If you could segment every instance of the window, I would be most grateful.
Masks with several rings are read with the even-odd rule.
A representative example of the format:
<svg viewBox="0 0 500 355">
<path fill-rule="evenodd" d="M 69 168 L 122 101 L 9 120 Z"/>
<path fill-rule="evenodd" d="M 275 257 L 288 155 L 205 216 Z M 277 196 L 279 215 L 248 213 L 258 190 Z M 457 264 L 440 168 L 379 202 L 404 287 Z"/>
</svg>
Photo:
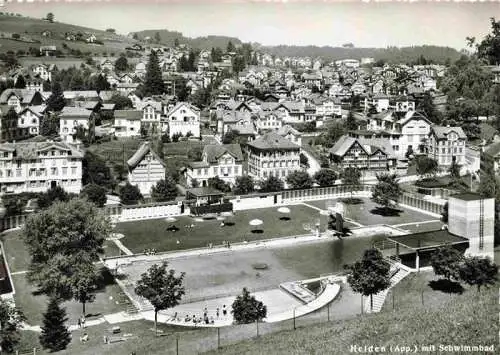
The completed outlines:
<svg viewBox="0 0 500 355">
<path fill-rule="evenodd" d="M 71 173 L 72 175 L 76 175 L 77 171 L 77 168 L 75 167 L 71 167 Z"/>
<path fill-rule="evenodd" d="M 67 172 L 68 168 L 67 167 L 63 167 L 62 170 L 62 175 L 65 176 L 67 175 Z"/>
<path fill-rule="evenodd" d="M 57 168 L 51 168 L 51 175 L 57 175 Z"/>
<path fill-rule="evenodd" d="M 239 167 L 237 166 L 235 166 L 234 171 L 234 172 L 236 176 L 239 172 Z"/>
<path fill-rule="evenodd" d="M 213 174 L 216 175 L 217 175 L 217 167 L 213 167 Z"/>
</svg>

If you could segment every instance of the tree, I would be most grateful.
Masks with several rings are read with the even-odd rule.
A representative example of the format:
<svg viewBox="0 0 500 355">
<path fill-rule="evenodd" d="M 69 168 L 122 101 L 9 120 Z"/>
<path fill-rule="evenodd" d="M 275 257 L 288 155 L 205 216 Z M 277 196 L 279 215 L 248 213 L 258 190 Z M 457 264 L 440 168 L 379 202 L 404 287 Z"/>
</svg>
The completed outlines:
<svg viewBox="0 0 500 355">
<path fill-rule="evenodd" d="M 346 269 L 350 271 L 349 275 L 347 277 L 347 281 L 354 292 L 370 297 L 370 309 L 373 310 L 373 295 L 388 288 L 390 285 L 390 265 L 384 258 L 382 254 L 378 249 L 373 248 L 365 251 L 361 260 L 351 265 L 347 265 Z"/>
<path fill-rule="evenodd" d="M 443 207 L 443 209 L 441 215 L 441 221 L 444 223 L 448 223 L 448 220 L 449 206 L 448 202 L 446 202 Z"/>
<path fill-rule="evenodd" d="M 166 178 L 158 181 L 151 189 L 151 196 L 155 202 L 171 201 L 177 197 L 177 190 L 176 183 L 171 176 L 166 176 Z"/>
<path fill-rule="evenodd" d="M 10 353 L 14 351 L 14 347 L 20 342 L 22 324 L 26 319 L 23 313 L 20 309 L 16 308 L 14 304 L 4 299 L 0 299 L 0 349 L 6 352 Z"/>
<path fill-rule="evenodd" d="M 299 161 L 301 166 L 304 166 L 308 168 L 309 166 L 309 160 L 305 154 L 304 153 L 300 153 L 299 157 Z"/>
<path fill-rule="evenodd" d="M 47 209 L 28 216 L 23 231 L 23 238 L 27 246 L 31 259 L 28 271 L 28 279 L 39 288 L 42 293 L 63 300 L 74 298 L 74 286 L 82 276 L 81 271 L 84 267 L 93 268 L 95 261 L 99 260 L 99 254 L 103 251 L 102 247 L 105 239 L 109 236 L 111 229 L 109 220 L 95 205 L 84 199 L 74 198 L 66 202 L 57 201 Z"/>
<path fill-rule="evenodd" d="M 282 180 L 281 180 L 277 177 L 273 175 L 271 175 L 266 179 L 262 180 L 260 183 L 260 191 L 263 192 L 275 192 L 282 191 L 284 188 L 284 184 Z"/>
<path fill-rule="evenodd" d="M 54 21 L 55 16 L 54 15 L 53 13 L 49 12 L 46 16 L 46 20 L 50 22 L 51 23 L 55 22 Z"/>
<path fill-rule="evenodd" d="M 60 186 L 58 185 L 51 188 L 44 193 L 40 194 L 37 200 L 39 208 L 44 209 L 50 207 L 54 202 L 58 201 L 67 202 L 70 198 L 69 194 Z"/>
<path fill-rule="evenodd" d="M 175 270 L 171 269 L 167 271 L 168 263 L 164 262 L 159 266 L 156 264 L 152 265 L 147 271 L 141 275 L 141 279 L 137 283 L 135 289 L 136 294 L 147 299 L 151 303 L 154 308 L 155 316 L 155 336 L 157 333 L 157 313 L 160 311 L 177 306 L 185 292 L 183 284 L 185 273 L 181 273 L 179 276 L 175 276 Z"/>
<path fill-rule="evenodd" d="M 218 176 L 214 177 L 207 180 L 207 185 L 212 188 L 219 190 L 225 193 L 230 192 L 231 190 L 231 188 L 229 184 L 225 182 Z"/>
<path fill-rule="evenodd" d="M 95 301 L 95 292 L 97 291 L 100 275 L 93 264 L 92 260 L 86 260 L 84 263 L 83 260 L 73 266 L 73 276 L 70 283 L 71 290 L 74 300 L 82 304 L 82 313 L 85 318 L 86 312 L 86 304 Z"/>
<path fill-rule="evenodd" d="M 131 101 L 128 97 L 123 96 L 119 94 L 112 94 L 114 95 L 110 98 L 109 102 L 115 104 L 115 110 L 121 110 L 129 108 L 132 108 L 133 105 Z"/>
<path fill-rule="evenodd" d="M 247 175 L 242 175 L 244 176 L 240 176 L 236 177 L 235 181 L 235 185 L 233 189 L 233 193 L 236 195 L 245 195 L 253 192 L 254 190 L 254 182 L 252 177 Z"/>
<path fill-rule="evenodd" d="M 235 48 L 232 42 L 233 41 L 229 41 L 227 45 L 226 53 L 227 51 L 227 53 L 234 52 Z"/>
<path fill-rule="evenodd" d="M 231 312 L 236 323 L 239 324 L 246 324 L 254 322 L 263 320 L 267 315 L 267 308 L 262 301 L 255 300 L 255 296 L 250 295 L 250 293 L 247 288 L 243 288 L 242 294 L 237 296 L 235 300 L 232 305 L 232 310 Z"/>
<path fill-rule="evenodd" d="M 426 118 L 435 124 L 441 124 L 442 119 L 441 114 L 436 108 L 435 103 L 434 105 L 433 99 L 430 93 L 426 92 L 419 101 L 416 102 L 417 110 L 422 112 Z"/>
<path fill-rule="evenodd" d="M 161 41 L 161 37 L 159 32 L 156 32 L 154 37 L 155 41 L 155 42 L 159 44 Z"/>
<path fill-rule="evenodd" d="M 446 246 L 438 249 L 433 252 L 431 256 L 431 264 L 436 275 L 440 275 L 451 281 L 451 279 L 459 280 L 459 274 L 460 264 L 463 258 L 461 253 L 456 249 L 450 246 Z"/>
<path fill-rule="evenodd" d="M 483 258 L 475 256 L 476 257 L 467 257 L 462 265 L 459 270 L 460 279 L 466 283 L 471 286 L 476 286 L 479 293 L 482 286 L 494 285 L 498 278 L 498 266 L 488 258 Z"/>
<path fill-rule="evenodd" d="M 360 185 L 361 172 L 358 168 L 352 167 L 346 167 L 342 173 L 342 180 L 343 184 L 350 185 L 356 187 Z"/>
<path fill-rule="evenodd" d="M 417 174 L 421 176 L 422 178 L 428 176 L 435 176 L 438 170 L 438 165 L 437 161 L 433 159 L 426 156 L 418 156 L 415 161 L 416 165 L 416 170 Z"/>
<path fill-rule="evenodd" d="M 376 174 L 377 182 L 372 188 L 372 195 L 371 200 L 377 204 L 381 205 L 386 212 L 396 204 L 401 194 L 401 190 L 398 182 L 398 178 L 396 174 Z"/>
<path fill-rule="evenodd" d="M 337 174 L 333 170 L 325 168 L 320 169 L 322 170 L 317 171 L 314 175 L 314 181 L 320 186 L 330 186 L 334 185 L 337 178 Z"/>
<path fill-rule="evenodd" d="M 123 55 L 121 55 L 115 62 L 115 67 L 116 71 L 118 71 L 123 72 L 128 70 L 128 62 L 127 58 Z"/>
<path fill-rule="evenodd" d="M 477 46 L 478 53 L 478 57 L 484 59 L 491 65 L 496 65 L 500 64 L 500 21 L 496 21 L 494 17 L 490 18 L 491 26 L 491 31 Z"/>
<path fill-rule="evenodd" d="M 103 187 L 99 185 L 90 183 L 92 184 L 90 184 L 86 185 L 82 190 L 81 194 L 86 197 L 89 201 L 93 202 L 97 207 L 103 207 L 106 203 L 107 199 L 106 194 L 106 188 Z"/>
<path fill-rule="evenodd" d="M 40 134 L 46 137 L 51 137 L 60 135 L 59 134 L 59 132 L 60 120 L 58 115 L 53 113 L 45 113 L 41 120 L 40 127 Z"/>
<path fill-rule="evenodd" d="M 313 185 L 313 181 L 311 177 L 306 171 L 299 170 L 291 173 L 287 176 L 286 180 L 288 185 L 292 188 L 302 189 L 311 188 Z"/>
<path fill-rule="evenodd" d="M 349 112 L 345 122 L 345 126 L 347 130 L 354 130 L 358 129 L 358 125 L 354 115 L 352 108 Z"/>
<path fill-rule="evenodd" d="M 19 89 L 23 89 L 26 88 L 26 82 L 23 75 L 19 75 L 15 83 L 15 88 Z"/>
<path fill-rule="evenodd" d="M 192 161 L 200 161 L 202 160 L 202 156 L 203 150 L 202 146 L 195 146 L 189 150 L 187 155 L 189 160 Z"/>
<path fill-rule="evenodd" d="M 452 162 L 449 168 L 450 177 L 452 178 L 453 182 L 453 184 L 458 184 L 460 180 L 460 172 L 461 166 L 455 161 L 457 160 L 452 160 Z"/>
<path fill-rule="evenodd" d="M 109 33 L 111 33 L 115 34 L 116 32 L 117 31 L 113 28 L 107 28 L 105 31 Z"/>
<path fill-rule="evenodd" d="M 126 184 L 121 187 L 119 192 L 121 203 L 125 204 L 126 205 L 134 205 L 138 203 L 139 201 L 143 200 L 143 197 L 137 185 L 131 185 L 128 181 Z"/>
<path fill-rule="evenodd" d="M 49 97 L 46 102 L 47 109 L 48 111 L 57 112 L 62 110 L 66 104 L 64 97 L 62 88 L 60 83 L 56 81 L 55 80 L 52 84 L 52 87 L 51 94 Z"/>
<path fill-rule="evenodd" d="M 64 350 L 71 341 L 71 334 L 64 322 L 68 320 L 65 309 L 61 308 L 57 299 L 52 297 L 49 302 L 47 309 L 43 316 L 43 320 L 42 331 L 39 337 L 40 343 L 44 349 L 49 349 L 53 352 Z"/>
<path fill-rule="evenodd" d="M 148 63 L 146 67 L 146 71 L 144 83 L 144 92 L 145 96 L 160 95 L 164 93 L 164 85 L 157 55 L 155 51 L 151 51 Z"/>
<path fill-rule="evenodd" d="M 90 184 L 95 184 L 105 188 L 108 190 L 112 190 L 114 188 L 115 184 L 110 168 L 107 166 L 105 161 L 99 156 L 87 150 L 85 153 L 82 163 L 82 182 L 84 186 Z"/>
</svg>

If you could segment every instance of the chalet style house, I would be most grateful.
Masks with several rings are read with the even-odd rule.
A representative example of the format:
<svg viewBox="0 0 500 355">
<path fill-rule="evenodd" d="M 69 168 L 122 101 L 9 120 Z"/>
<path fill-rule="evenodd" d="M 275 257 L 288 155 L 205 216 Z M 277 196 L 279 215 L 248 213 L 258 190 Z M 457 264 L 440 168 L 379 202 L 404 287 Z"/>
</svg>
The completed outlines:
<svg viewBox="0 0 500 355">
<path fill-rule="evenodd" d="M 128 170 L 128 182 L 132 185 L 137 185 L 140 191 L 143 196 L 149 196 L 151 192 L 151 188 L 160 180 L 165 179 L 165 167 L 164 163 L 151 147 L 149 142 L 144 142 L 127 162 Z"/>
<path fill-rule="evenodd" d="M 396 167 L 397 159 L 388 141 L 377 139 L 371 141 L 361 140 L 344 135 L 340 138 L 330 150 L 330 160 L 338 169 L 353 168 L 357 168 L 361 170 L 367 170 L 380 172 L 389 170 Z"/>
</svg>

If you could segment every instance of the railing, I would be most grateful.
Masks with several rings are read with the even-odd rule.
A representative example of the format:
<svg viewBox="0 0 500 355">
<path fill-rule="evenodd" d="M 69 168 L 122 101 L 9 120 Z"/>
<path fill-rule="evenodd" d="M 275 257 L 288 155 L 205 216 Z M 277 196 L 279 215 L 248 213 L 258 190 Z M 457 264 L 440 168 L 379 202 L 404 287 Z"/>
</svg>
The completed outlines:
<svg viewBox="0 0 500 355">
<path fill-rule="evenodd" d="M 223 204 L 206 205 L 196 206 L 192 206 L 190 209 L 192 214 L 195 215 L 202 215 L 212 213 L 233 212 L 233 204 L 231 203 L 221 203 Z"/>
</svg>

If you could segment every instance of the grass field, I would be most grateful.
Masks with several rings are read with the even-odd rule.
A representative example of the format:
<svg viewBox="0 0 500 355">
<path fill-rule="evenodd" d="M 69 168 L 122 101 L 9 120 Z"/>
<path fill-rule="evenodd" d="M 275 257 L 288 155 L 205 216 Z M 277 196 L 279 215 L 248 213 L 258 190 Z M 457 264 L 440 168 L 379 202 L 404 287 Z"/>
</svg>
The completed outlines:
<svg viewBox="0 0 500 355">
<path fill-rule="evenodd" d="M 40 325 L 42 322 L 42 315 L 46 309 L 48 301 L 47 297 L 36 292 L 36 288 L 31 285 L 26 278 L 26 274 L 19 274 L 17 275 L 12 275 L 12 281 L 16 291 L 15 297 L 16 306 L 20 308 L 26 316 L 28 324 L 35 325 Z M 96 294 L 95 301 L 86 305 L 86 314 L 89 315 L 89 319 L 116 312 L 125 311 L 129 303 L 124 302 L 126 299 L 118 285 L 108 276 L 105 284 Z M 68 315 L 68 320 L 70 324 L 76 324 L 77 320 L 82 314 L 82 305 L 74 301 L 69 301 L 63 303 Z"/>
<path fill-rule="evenodd" d="M 418 347 L 416 353 L 427 353 L 421 346 L 436 345 L 436 350 L 429 353 L 437 353 L 439 344 L 468 345 L 491 345 L 498 346 L 498 284 L 478 294 L 475 289 L 468 289 L 461 295 L 450 296 L 439 291 L 428 290 L 427 302 L 423 307 L 419 299 L 421 292 L 420 286 L 413 286 L 427 283 L 432 274 L 419 273 L 408 281 L 396 286 L 398 294 L 404 294 L 405 298 L 399 298 L 397 310 L 385 311 L 378 314 L 363 316 L 341 322 L 328 323 L 299 328 L 295 331 L 283 331 L 255 339 L 245 341 L 207 353 L 224 355 L 235 354 L 339 354 L 343 355 L 351 352 L 351 345 L 387 347 L 385 352 L 389 352 L 389 347 L 398 345 L 411 346 L 410 351 L 415 351 L 414 345 Z M 462 353 L 453 351 L 447 353 Z"/>
<path fill-rule="evenodd" d="M 346 213 L 347 217 L 355 221 L 364 225 L 369 225 L 384 224 L 393 225 L 417 222 L 434 220 L 438 219 L 426 214 L 412 210 L 406 209 L 400 206 L 398 208 L 398 214 L 385 216 L 378 211 L 376 204 L 367 198 L 359 199 L 363 202 L 359 204 L 353 204 L 347 205 L 347 209 Z M 315 206 L 319 208 L 325 209 L 327 200 L 318 200 L 305 203 Z M 335 201 L 339 201 L 339 199 L 334 199 Z"/>
<path fill-rule="evenodd" d="M 145 249 L 154 248 L 161 251 L 206 247 L 208 243 L 219 244 L 223 241 L 238 242 L 267 239 L 288 236 L 309 234 L 302 225 L 306 223 L 312 224 L 320 216 L 317 211 L 309 207 L 301 205 L 290 206 L 290 214 L 279 213 L 275 207 L 271 208 L 241 211 L 237 211 L 234 216 L 227 218 L 228 225 L 221 227 L 221 221 L 214 219 L 196 223 L 192 217 L 178 217 L 176 222 L 171 223 L 161 219 L 127 222 L 117 224 L 116 231 L 125 235 L 121 242 L 134 252 L 139 253 Z M 248 222 L 254 219 L 259 219 L 264 222 L 260 227 L 251 227 Z M 179 228 L 178 232 L 171 232 L 166 230 L 172 223 Z M 322 216 L 323 220 L 323 231 L 326 225 L 326 217 Z M 255 229 L 261 229 L 262 233 L 251 233 Z M 195 224 L 194 228 L 186 228 L 185 226 Z M 290 220 L 280 220 L 286 216 Z"/>
</svg>

